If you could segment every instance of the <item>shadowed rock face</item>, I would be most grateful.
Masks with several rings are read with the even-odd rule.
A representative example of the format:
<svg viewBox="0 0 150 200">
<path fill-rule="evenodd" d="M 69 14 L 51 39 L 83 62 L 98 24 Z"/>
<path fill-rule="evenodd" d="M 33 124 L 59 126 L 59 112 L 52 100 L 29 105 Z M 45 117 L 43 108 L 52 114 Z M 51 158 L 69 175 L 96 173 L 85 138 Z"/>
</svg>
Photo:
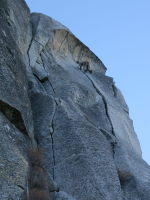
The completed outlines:
<svg viewBox="0 0 150 200">
<path fill-rule="evenodd" d="M 105 200 L 150 200 L 150 168 L 142 159 L 140 146 L 134 130 L 132 121 L 129 117 L 129 111 L 124 99 L 120 91 L 115 85 L 112 78 L 105 75 L 106 68 L 99 58 L 96 56 L 63 25 L 49 17 L 41 14 L 35 13 L 30 14 L 28 7 L 23 0 L 0 0 L 0 7 L 0 92 L 0 200 L 15 199 L 13 200 L 24 198 L 27 190 L 27 180 L 28 162 L 27 153 L 30 142 L 36 143 L 43 153 L 44 162 L 45 168 L 49 176 L 50 188 L 51 192 L 54 182 L 59 188 L 59 192 L 51 193 L 51 199 L 64 200 L 96 200 L 100 199 Z M 89 65 L 92 73 L 79 69 L 79 64 L 86 61 Z"/>
</svg>

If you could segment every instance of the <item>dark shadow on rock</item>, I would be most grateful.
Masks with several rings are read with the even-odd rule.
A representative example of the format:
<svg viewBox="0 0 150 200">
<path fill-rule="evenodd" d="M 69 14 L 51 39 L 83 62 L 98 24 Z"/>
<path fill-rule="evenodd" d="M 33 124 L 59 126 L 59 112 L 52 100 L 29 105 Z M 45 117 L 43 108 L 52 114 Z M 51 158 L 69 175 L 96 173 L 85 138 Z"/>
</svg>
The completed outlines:
<svg viewBox="0 0 150 200">
<path fill-rule="evenodd" d="M 27 134 L 27 132 L 26 128 L 24 124 L 24 122 L 22 118 L 21 113 L 15 108 L 14 108 L 5 102 L 4 102 L 0 100 L 0 110 L 13 125 L 14 123 L 14 126 L 22 132 L 22 133 Z"/>
</svg>

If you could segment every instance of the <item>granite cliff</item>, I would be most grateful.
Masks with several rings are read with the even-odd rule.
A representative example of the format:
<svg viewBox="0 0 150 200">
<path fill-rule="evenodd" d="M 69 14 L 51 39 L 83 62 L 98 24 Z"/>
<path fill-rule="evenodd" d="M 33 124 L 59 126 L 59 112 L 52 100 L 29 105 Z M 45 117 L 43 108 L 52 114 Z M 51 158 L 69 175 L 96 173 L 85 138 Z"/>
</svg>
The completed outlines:
<svg viewBox="0 0 150 200">
<path fill-rule="evenodd" d="M 50 17 L 37 13 L 31 13 L 25 2 L 21 0 L 1 0 L 0 3 L 0 139 L 0 200 L 14 200 L 26 198 L 26 194 L 28 189 L 28 172 L 29 168 L 28 149 L 31 144 L 39 148 L 42 152 L 44 167 L 48 175 L 50 195 L 50 199 L 63 200 L 150 200 L 150 166 L 143 160 L 139 142 L 134 130 L 132 121 L 129 116 L 129 110 L 120 91 L 115 85 L 113 79 L 105 74 L 107 69 L 98 57 L 93 54 L 89 48 L 73 35 L 70 30 Z M 83 63 L 84 61 L 88 62 L 92 73 L 79 69 L 79 63 Z M 53 187 L 59 188 L 59 191 L 53 191 Z"/>
</svg>

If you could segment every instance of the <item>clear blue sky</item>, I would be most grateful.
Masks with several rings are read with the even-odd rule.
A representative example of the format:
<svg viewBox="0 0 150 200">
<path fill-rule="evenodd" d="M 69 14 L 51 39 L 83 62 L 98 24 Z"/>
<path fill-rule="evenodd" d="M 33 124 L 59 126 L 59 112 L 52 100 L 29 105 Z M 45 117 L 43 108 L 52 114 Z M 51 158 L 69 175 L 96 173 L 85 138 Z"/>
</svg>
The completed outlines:
<svg viewBox="0 0 150 200">
<path fill-rule="evenodd" d="M 32 12 L 41 12 L 48 15 L 57 20 L 66 26 L 84 43 L 102 60 L 108 69 L 107 74 L 108 75 L 113 77 L 117 85 L 122 91 L 130 110 L 130 115 L 134 122 L 134 126 L 141 145 L 144 159 L 150 164 L 150 122 L 149 118 L 150 110 L 150 39 L 150 0 L 75 0 L 39 0 L 35 1 L 31 0 L 26 0 Z"/>
</svg>

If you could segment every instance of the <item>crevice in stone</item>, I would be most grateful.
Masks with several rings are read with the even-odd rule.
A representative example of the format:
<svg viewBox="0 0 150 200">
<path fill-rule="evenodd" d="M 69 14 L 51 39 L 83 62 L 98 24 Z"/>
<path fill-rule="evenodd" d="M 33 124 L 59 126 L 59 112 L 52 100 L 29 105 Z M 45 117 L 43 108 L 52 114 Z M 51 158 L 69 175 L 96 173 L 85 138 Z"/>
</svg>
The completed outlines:
<svg viewBox="0 0 150 200">
<path fill-rule="evenodd" d="M 110 143 L 112 149 L 113 159 L 115 156 L 115 148 L 117 144 L 117 141 L 116 136 L 111 134 L 107 131 L 101 128 L 99 128 L 90 120 L 89 119 L 85 114 L 84 116 L 89 123 L 95 128 L 103 134 Z"/>
<path fill-rule="evenodd" d="M 42 83 L 46 82 L 47 80 L 48 82 L 48 77 L 43 77 L 45 78 L 41 79 L 34 73 L 33 74 L 38 80 L 39 81 Z"/>
<path fill-rule="evenodd" d="M 55 90 L 50 80 L 48 79 L 50 85 L 52 89 L 54 94 L 55 94 Z"/>
<path fill-rule="evenodd" d="M 34 39 L 33 38 L 33 43 L 34 41 L 40 45 L 44 48 L 45 46 L 38 41 Z"/>
<path fill-rule="evenodd" d="M 113 84 L 112 83 L 112 88 L 114 96 L 115 97 L 117 97 L 117 89 L 115 85 Z"/>
<path fill-rule="evenodd" d="M 44 61 L 41 53 L 40 55 L 43 67 L 47 73 L 47 71 L 44 63 Z M 48 77 L 48 81 L 52 89 L 54 94 L 55 94 L 55 90 L 50 80 L 49 79 Z"/>
<path fill-rule="evenodd" d="M 51 137 L 51 140 L 52 144 L 51 142 L 52 148 L 52 152 L 53 166 L 53 178 L 55 181 L 55 163 L 56 165 L 55 158 L 54 144 L 54 140 L 53 135 L 55 131 L 54 126 L 54 119 L 56 112 L 57 107 L 58 105 L 56 101 L 55 100 L 54 98 L 55 104 L 55 108 L 52 118 L 51 123 L 49 128 L 49 132 Z"/>
<path fill-rule="evenodd" d="M 123 108 L 123 111 L 127 113 L 129 116 L 129 111 L 127 109 Z"/>
<path fill-rule="evenodd" d="M 16 185 L 24 191 L 25 190 L 23 186 L 19 185 Z"/>
<path fill-rule="evenodd" d="M 55 90 L 50 80 L 48 79 L 50 85 L 54 93 L 55 93 Z"/>
<path fill-rule="evenodd" d="M 31 67 L 31 61 L 29 53 L 32 43 L 34 39 L 34 35 L 36 34 L 33 33 L 34 27 L 33 29 L 33 24 L 30 20 L 31 34 L 31 42 L 30 40 L 29 46 L 27 50 L 27 54 L 29 62 L 29 66 Z M 31 21 L 31 18 L 30 19 Z M 38 23 L 39 23 L 39 22 L 38 21 Z M 38 27 L 38 24 L 37 25 Z"/>
<path fill-rule="evenodd" d="M 47 81 L 48 81 L 48 77 L 45 77 L 39 81 L 41 81 L 41 83 L 43 83 Z"/>
<path fill-rule="evenodd" d="M 113 135 L 108 132 L 107 130 L 100 128 L 99 130 L 104 134 L 109 141 L 111 141 L 111 143 L 117 144 L 117 140 L 116 136 Z"/>
<path fill-rule="evenodd" d="M 27 54 L 29 62 L 29 66 L 31 67 L 31 61 L 29 53 L 31 46 L 33 42 L 34 41 L 38 43 L 43 47 L 43 45 L 34 39 L 35 35 L 33 32 L 33 24 L 34 23 L 30 22 L 31 28 L 31 35 L 32 33 L 31 38 L 27 51 Z M 39 23 L 39 22 L 38 21 L 38 23 Z"/>
<path fill-rule="evenodd" d="M 7 103 L 0 100 L 0 110 L 13 125 L 23 133 L 26 134 L 28 134 L 26 128 L 22 117 L 20 112 L 15 108 L 11 106 Z"/>
<path fill-rule="evenodd" d="M 115 158 L 115 149 L 117 144 L 117 140 L 116 136 L 112 135 L 107 131 L 103 129 L 100 129 L 100 130 L 103 134 L 103 136 L 104 134 L 106 138 L 110 143 L 112 151 L 113 158 Z"/>
<path fill-rule="evenodd" d="M 6 48 L 8 52 L 11 56 L 13 59 L 14 57 L 14 53 L 12 49 L 7 46 L 6 47 Z"/>
<path fill-rule="evenodd" d="M 115 135 L 115 134 L 112 122 L 108 112 L 108 107 L 107 102 L 104 96 L 95 85 L 94 83 L 86 73 L 84 73 L 87 78 L 89 79 L 96 91 L 102 98 L 104 104 L 106 115 L 110 123 L 112 130 L 112 134 Z"/>
<path fill-rule="evenodd" d="M 32 34 L 31 40 L 29 44 L 29 46 L 27 50 L 27 53 L 29 65 L 31 68 L 31 62 L 29 53 L 33 40 L 33 36 Z M 32 28 L 32 23 L 31 26 Z"/>
<path fill-rule="evenodd" d="M 53 178 L 55 181 L 55 159 L 54 148 L 54 144 L 53 135 L 50 131 L 51 140 L 52 144 L 52 150 L 53 164 Z"/>
</svg>

